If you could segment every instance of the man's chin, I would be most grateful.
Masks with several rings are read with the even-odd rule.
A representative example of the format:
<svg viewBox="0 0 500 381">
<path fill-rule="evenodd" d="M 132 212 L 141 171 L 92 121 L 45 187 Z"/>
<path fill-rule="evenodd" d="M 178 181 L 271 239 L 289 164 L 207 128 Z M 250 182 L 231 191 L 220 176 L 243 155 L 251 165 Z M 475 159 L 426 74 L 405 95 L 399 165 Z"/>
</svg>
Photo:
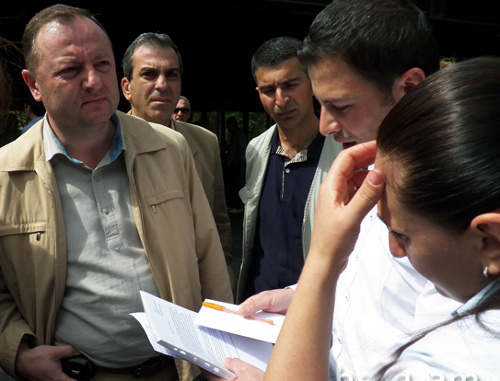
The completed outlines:
<svg viewBox="0 0 500 381">
<path fill-rule="evenodd" d="M 86 111 L 82 116 L 82 124 L 87 124 L 85 125 L 91 126 L 95 125 L 96 126 L 105 124 L 110 122 L 112 116 L 116 111 L 109 108 L 95 108 L 92 110 L 84 110 Z"/>
</svg>

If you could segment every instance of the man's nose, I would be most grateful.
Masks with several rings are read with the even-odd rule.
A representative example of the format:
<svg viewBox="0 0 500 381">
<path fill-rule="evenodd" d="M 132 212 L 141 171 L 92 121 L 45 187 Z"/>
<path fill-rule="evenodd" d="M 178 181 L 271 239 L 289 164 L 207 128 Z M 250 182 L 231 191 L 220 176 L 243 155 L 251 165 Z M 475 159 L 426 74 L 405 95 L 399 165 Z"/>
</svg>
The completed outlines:
<svg viewBox="0 0 500 381">
<path fill-rule="evenodd" d="M 83 87 L 87 89 L 91 89 L 95 90 L 101 86 L 102 82 L 98 74 L 95 69 L 91 68 L 93 69 L 88 69 L 86 72 L 86 78 L 85 76 Z"/>
<path fill-rule="evenodd" d="M 319 130 L 321 134 L 325 136 L 336 134 L 341 131 L 341 127 L 339 121 L 330 113 L 323 107 L 321 109 Z"/>
<path fill-rule="evenodd" d="M 279 107 L 283 107 L 287 103 L 289 98 L 285 91 L 283 89 L 279 88 L 276 89 L 275 98 L 275 104 Z"/>
<path fill-rule="evenodd" d="M 168 80 L 166 76 L 164 75 L 159 75 L 156 80 L 155 84 L 155 88 L 159 90 L 165 90 L 168 86 Z"/>
</svg>

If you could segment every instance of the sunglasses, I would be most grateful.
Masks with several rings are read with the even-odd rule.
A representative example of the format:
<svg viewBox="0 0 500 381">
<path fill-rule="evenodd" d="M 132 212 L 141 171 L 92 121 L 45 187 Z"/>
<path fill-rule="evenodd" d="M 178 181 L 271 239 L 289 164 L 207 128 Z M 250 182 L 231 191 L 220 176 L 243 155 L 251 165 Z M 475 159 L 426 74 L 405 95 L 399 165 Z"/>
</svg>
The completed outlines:
<svg viewBox="0 0 500 381">
<path fill-rule="evenodd" d="M 175 108 L 174 113 L 176 114 L 180 112 L 185 113 L 191 112 L 190 111 L 190 109 L 188 108 Z"/>
</svg>

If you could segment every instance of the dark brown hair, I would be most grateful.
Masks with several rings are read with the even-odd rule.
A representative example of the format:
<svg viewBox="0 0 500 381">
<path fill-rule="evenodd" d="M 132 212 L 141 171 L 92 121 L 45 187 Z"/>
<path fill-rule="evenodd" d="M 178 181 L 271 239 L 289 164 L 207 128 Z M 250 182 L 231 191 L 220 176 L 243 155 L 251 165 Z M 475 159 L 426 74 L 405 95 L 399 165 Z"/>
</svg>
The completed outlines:
<svg viewBox="0 0 500 381">
<path fill-rule="evenodd" d="M 500 57 L 484 57 L 461 62 L 444 69 L 431 76 L 405 96 L 386 117 L 378 131 L 377 144 L 379 150 L 404 170 L 397 189 L 400 204 L 407 210 L 427 219 L 451 232 L 461 233 L 467 228 L 474 216 L 500 208 Z"/>
<path fill-rule="evenodd" d="M 303 47 L 299 54 L 300 60 L 307 66 L 329 57 L 339 56 L 357 72 L 376 85 L 382 94 L 391 97 L 392 86 L 396 78 L 410 69 L 416 67 L 422 69 L 427 76 L 439 69 L 439 55 L 432 28 L 423 12 L 410 0 L 336 0 L 331 2 L 316 16 L 303 42 Z"/>
<path fill-rule="evenodd" d="M 500 205 L 500 57 L 483 57 L 457 63 L 441 70 L 428 78 L 409 93 L 389 112 L 378 131 L 377 144 L 379 152 L 383 154 L 386 162 L 397 165 L 399 172 L 394 186 L 399 205 L 406 210 L 419 216 L 453 234 L 461 234 L 467 229 L 475 216 L 496 210 Z M 395 353 L 395 360 L 379 371 L 379 377 L 386 372 L 404 350 L 434 330 L 469 316 L 474 316 L 479 325 L 496 336 L 500 333 L 482 323 L 481 314 L 487 310 L 500 309 L 500 279 L 496 278 L 493 285 L 473 309 L 469 310 L 465 315 L 459 315 L 444 323 L 418 334 Z"/>
</svg>

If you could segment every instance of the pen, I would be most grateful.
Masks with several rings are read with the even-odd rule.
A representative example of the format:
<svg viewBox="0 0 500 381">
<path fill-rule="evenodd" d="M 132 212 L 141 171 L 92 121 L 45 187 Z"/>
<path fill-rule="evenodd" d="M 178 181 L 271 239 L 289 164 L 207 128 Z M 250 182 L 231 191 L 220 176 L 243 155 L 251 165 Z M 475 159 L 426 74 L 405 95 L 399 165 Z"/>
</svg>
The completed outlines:
<svg viewBox="0 0 500 381">
<path fill-rule="evenodd" d="M 239 315 L 243 317 L 238 311 L 231 309 L 225 307 L 214 303 L 207 302 L 203 302 L 202 305 L 216 310 L 227 312 Z M 263 322 L 272 325 L 274 325 L 274 321 L 269 319 L 265 319 L 254 316 L 249 316 L 245 318 L 247 318 Z"/>
</svg>

